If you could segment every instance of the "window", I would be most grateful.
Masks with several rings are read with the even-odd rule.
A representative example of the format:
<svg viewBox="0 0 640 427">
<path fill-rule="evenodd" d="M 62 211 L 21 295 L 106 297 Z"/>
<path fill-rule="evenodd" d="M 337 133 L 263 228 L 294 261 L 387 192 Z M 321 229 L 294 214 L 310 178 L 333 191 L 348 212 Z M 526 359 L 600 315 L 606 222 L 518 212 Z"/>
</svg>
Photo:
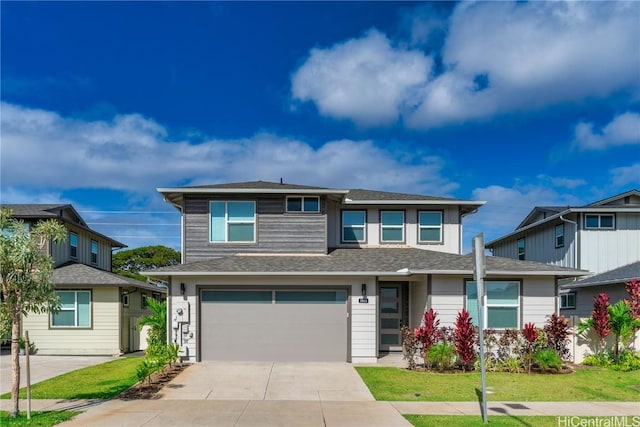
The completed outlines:
<svg viewBox="0 0 640 427">
<path fill-rule="evenodd" d="M 563 247 L 564 245 L 564 224 L 560 224 L 555 226 L 555 246 L 556 248 Z"/>
<path fill-rule="evenodd" d="M 501 329 L 519 329 L 520 293 L 520 283 L 516 281 L 485 281 L 486 293 L 485 315 L 486 323 L 486 328 Z M 476 281 L 468 281 L 466 284 L 466 308 L 473 319 L 473 323 L 477 326 L 478 313 L 477 298 L 478 298 Z"/>
<path fill-rule="evenodd" d="M 320 210 L 320 206 L 319 197 L 287 197 L 287 212 L 307 212 L 318 213 Z"/>
<path fill-rule="evenodd" d="M 576 296 L 575 292 L 568 292 L 570 293 L 561 294 L 560 297 L 560 308 L 563 309 L 572 309 L 576 307 L 575 302 Z"/>
<path fill-rule="evenodd" d="M 123 294 L 122 297 L 122 303 L 124 307 L 129 307 L 130 299 L 129 294 Z"/>
<path fill-rule="evenodd" d="M 585 229 L 614 229 L 614 214 L 586 214 L 584 223 Z"/>
<path fill-rule="evenodd" d="M 404 211 L 381 211 L 380 215 L 381 231 L 381 242 L 404 242 Z"/>
<path fill-rule="evenodd" d="M 94 240 L 91 240 L 91 263 L 93 264 L 97 264 L 98 260 L 98 242 Z"/>
<path fill-rule="evenodd" d="M 78 254 L 78 237 L 77 233 L 71 232 L 69 236 L 70 252 L 70 256 L 73 258 L 77 258 Z"/>
<path fill-rule="evenodd" d="M 61 303 L 61 310 L 57 313 L 51 315 L 51 327 L 70 327 L 87 328 L 91 326 L 91 291 L 56 291 Z"/>
<path fill-rule="evenodd" d="M 521 260 L 525 260 L 525 238 L 521 238 L 517 240 L 517 247 L 518 259 Z"/>
<path fill-rule="evenodd" d="M 210 241 L 215 242 L 251 242 L 255 241 L 255 202 L 251 201 L 211 201 L 210 206 L 211 223 L 210 226 Z"/>
<path fill-rule="evenodd" d="M 365 226 L 366 222 L 366 211 L 342 211 L 342 242 L 364 242 L 366 238 Z"/>
<path fill-rule="evenodd" d="M 421 211 L 419 214 L 419 242 L 442 242 L 442 212 L 438 211 Z"/>
</svg>

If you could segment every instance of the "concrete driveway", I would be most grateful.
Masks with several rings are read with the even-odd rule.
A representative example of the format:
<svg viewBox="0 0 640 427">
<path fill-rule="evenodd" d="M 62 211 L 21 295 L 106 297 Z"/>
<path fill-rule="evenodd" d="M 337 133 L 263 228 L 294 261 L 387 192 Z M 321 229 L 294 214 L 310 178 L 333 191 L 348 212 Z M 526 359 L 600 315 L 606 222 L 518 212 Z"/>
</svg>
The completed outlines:
<svg viewBox="0 0 640 427">
<path fill-rule="evenodd" d="M 164 387 L 157 400 L 111 400 L 92 408 L 68 422 L 59 425 L 63 427 L 80 426 L 195 426 L 264 427 L 273 426 L 350 427 L 404 427 L 411 426 L 390 402 L 376 402 L 351 364 L 343 363 L 221 362 L 201 362 L 192 365 Z"/>
</svg>

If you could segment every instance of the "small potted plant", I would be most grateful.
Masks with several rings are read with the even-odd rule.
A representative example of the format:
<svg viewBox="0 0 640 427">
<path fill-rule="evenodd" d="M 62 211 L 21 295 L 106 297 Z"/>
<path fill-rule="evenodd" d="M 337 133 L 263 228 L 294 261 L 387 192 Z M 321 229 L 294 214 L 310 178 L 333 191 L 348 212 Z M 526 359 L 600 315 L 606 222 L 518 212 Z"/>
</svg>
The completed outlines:
<svg viewBox="0 0 640 427">
<path fill-rule="evenodd" d="M 25 355 L 26 353 L 26 343 L 23 337 L 21 335 L 19 338 L 19 354 L 21 355 Z M 35 347 L 33 342 L 30 342 L 29 349 L 30 354 L 34 354 Z"/>
</svg>

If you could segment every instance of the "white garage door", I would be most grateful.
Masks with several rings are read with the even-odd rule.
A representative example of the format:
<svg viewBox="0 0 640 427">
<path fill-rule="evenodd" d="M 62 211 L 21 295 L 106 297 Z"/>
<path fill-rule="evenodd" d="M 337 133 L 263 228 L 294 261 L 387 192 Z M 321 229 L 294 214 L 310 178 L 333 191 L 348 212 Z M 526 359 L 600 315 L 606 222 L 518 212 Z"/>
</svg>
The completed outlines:
<svg viewBox="0 0 640 427">
<path fill-rule="evenodd" d="M 254 289 L 250 290 L 202 290 L 200 311 L 201 351 L 201 360 L 274 361 L 347 361 L 347 330 L 348 326 L 347 307 L 347 291 L 340 289 L 307 290 L 301 289 Z"/>
</svg>

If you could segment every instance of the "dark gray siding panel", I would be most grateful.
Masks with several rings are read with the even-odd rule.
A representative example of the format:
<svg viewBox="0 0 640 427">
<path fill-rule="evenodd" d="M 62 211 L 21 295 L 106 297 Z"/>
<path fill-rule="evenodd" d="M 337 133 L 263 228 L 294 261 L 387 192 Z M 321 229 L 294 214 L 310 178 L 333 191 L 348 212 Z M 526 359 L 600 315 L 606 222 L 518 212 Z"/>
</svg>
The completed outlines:
<svg viewBox="0 0 640 427">
<path fill-rule="evenodd" d="M 285 212 L 285 196 L 262 197 L 258 198 L 248 196 L 217 198 L 221 200 L 256 200 L 257 221 L 257 239 L 255 243 L 234 244 L 220 243 L 214 244 L 209 242 L 209 201 L 215 199 L 200 197 L 189 197 L 185 199 L 184 219 L 185 247 L 185 262 L 194 262 L 239 253 L 307 253 L 311 254 L 326 253 L 327 249 L 326 238 L 326 200 L 321 200 L 321 214 L 302 214 Z"/>
</svg>

